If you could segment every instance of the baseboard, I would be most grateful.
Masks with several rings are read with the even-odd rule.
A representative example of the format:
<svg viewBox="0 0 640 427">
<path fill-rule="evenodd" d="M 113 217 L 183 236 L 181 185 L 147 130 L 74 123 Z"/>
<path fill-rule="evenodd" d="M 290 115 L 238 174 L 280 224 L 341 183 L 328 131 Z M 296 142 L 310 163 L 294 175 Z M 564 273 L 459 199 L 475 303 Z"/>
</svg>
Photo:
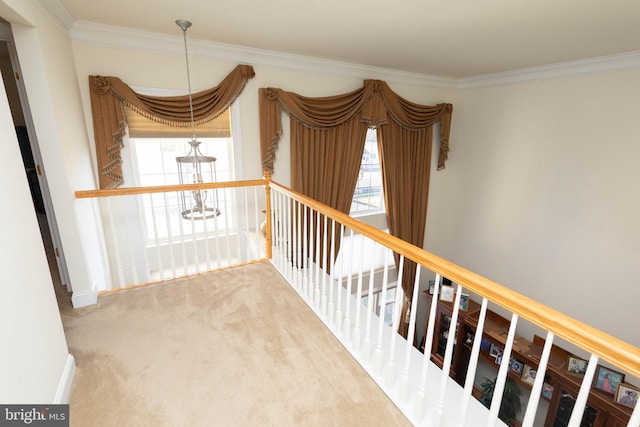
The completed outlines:
<svg viewBox="0 0 640 427">
<path fill-rule="evenodd" d="M 72 304 L 74 308 L 79 308 L 97 304 L 98 296 L 97 292 L 94 290 L 87 290 L 89 291 L 77 292 L 73 292 L 71 299 L 72 300 Z"/>
<path fill-rule="evenodd" d="M 56 404 L 67 404 L 69 400 L 71 389 L 76 368 L 75 360 L 73 356 L 69 354 L 61 377 L 59 383 L 53 403 Z"/>
</svg>

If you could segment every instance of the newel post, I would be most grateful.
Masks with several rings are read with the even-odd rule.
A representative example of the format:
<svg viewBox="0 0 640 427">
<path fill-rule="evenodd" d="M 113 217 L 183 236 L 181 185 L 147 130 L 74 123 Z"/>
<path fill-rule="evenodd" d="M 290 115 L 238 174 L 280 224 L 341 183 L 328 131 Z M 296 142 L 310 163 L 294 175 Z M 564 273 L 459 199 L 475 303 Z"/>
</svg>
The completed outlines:
<svg viewBox="0 0 640 427">
<path fill-rule="evenodd" d="M 270 186 L 272 179 L 269 171 L 265 169 L 264 172 L 265 189 L 266 203 L 266 207 L 265 211 L 266 219 L 265 242 L 265 253 L 267 259 L 272 259 L 272 234 L 271 230 L 272 224 L 271 200 L 270 195 L 271 191 Z"/>
</svg>

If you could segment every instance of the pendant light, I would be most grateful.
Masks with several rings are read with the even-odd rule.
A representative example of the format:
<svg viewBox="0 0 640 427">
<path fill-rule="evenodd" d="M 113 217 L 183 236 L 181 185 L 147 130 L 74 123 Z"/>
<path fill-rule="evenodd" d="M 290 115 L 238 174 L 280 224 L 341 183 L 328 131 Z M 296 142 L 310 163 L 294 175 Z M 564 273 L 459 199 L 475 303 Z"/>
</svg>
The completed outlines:
<svg viewBox="0 0 640 427">
<path fill-rule="evenodd" d="M 190 148 L 187 156 L 176 157 L 178 169 L 180 184 L 199 184 L 216 181 L 215 157 L 202 155 L 199 148 L 200 142 L 196 138 L 189 64 L 186 31 L 193 24 L 186 20 L 176 20 L 175 23 L 182 29 L 184 41 L 189 98 L 189 102 L 192 136 L 189 142 Z M 217 190 L 194 190 L 189 192 L 185 191 L 181 192 L 181 217 L 190 220 L 204 220 L 220 216 L 220 211 L 217 206 Z"/>
</svg>

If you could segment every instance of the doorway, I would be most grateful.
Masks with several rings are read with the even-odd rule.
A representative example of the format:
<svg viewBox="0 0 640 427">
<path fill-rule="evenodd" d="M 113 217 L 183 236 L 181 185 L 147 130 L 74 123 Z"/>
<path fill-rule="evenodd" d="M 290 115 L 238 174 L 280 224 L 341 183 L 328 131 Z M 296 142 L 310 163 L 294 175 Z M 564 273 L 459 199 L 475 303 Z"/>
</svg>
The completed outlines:
<svg viewBox="0 0 640 427">
<path fill-rule="evenodd" d="M 71 306 L 71 286 L 63 256 L 53 208 L 49 194 L 38 145 L 30 113 L 15 49 L 13 45 L 10 25 L 0 19 L 0 69 L 4 83 L 22 158 L 34 208 L 40 228 L 43 243 L 54 287 L 59 304 Z"/>
</svg>

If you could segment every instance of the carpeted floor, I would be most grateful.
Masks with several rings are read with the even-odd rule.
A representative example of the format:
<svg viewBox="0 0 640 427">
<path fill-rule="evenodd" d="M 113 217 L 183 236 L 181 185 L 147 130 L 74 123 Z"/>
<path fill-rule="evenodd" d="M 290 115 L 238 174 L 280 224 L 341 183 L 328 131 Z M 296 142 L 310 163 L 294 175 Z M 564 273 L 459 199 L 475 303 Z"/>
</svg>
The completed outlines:
<svg viewBox="0 0 640 427">
<path fill-rule="evenodd" d="M 63 306 L 61 312 L 70 351 L 76 359 L 77 369 L 71 395 L 70 416 L 72 426 L 409 426 L 408 421 L 301 300 L 270 264 L 262 263 L 102 296 L 97 306 L 74 310 Z"/>
</svg>

